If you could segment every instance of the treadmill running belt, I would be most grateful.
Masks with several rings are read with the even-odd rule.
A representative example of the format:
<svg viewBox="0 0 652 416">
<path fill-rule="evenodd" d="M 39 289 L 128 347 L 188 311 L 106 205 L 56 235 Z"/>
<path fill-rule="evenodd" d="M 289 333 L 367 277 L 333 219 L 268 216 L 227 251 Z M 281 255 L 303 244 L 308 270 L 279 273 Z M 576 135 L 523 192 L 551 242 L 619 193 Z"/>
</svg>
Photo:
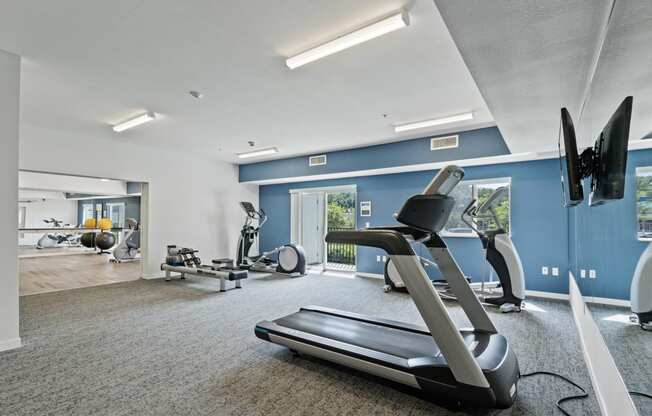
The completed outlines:
<svg viewBox="0 0 652 416">
<path fill-rule="evenodd" d="M 278 325 L 361 347 L 407 359 L 422 357 L 433 357 L 438 355 L 440 351 L 431 336 L 386 327 L 373 324 L 312 311 L 303 310 L 273 321 Z"/>
</svg>

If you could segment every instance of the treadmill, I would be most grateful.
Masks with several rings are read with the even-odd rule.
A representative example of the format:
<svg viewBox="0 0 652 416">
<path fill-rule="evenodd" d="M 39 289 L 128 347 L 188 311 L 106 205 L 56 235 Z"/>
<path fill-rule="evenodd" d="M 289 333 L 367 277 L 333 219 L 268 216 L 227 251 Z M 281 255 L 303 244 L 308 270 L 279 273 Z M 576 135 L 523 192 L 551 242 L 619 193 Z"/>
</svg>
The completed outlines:
<svg viewBox="0 0 652 416">
<path fill-rule="evenodd" d="M 437 234 L 444 226 L 454 206 L 455 200 L 448 195 L 464 176 L 464 170 L 451 164 L 440 171 L 422 193 L 411 197 L 403 206 L 396 219 L 403 226 L 371 228 L 361 230 L 329 232 L 325 239 L 329 243 L 346 243 L 379 248 L 386 251 L 400 274 L 427 327 L 317 306 L 303 307 L 296 313 L 270 321 L 262 321 L 255 326 L 255 333 L 258 338 L 284 346 L 296 352 L 341 364 L 418 390 L 425 397 L 434 401 L 453 401 L 463 406 L 486 408 L 509 408 L 516 397 L 519 369 L 517 359 L 504 336 L 499 334 L 444 242 Z M 442 300 L 434 288 L 406 237 L 425 244 L 471 322 L 472 328 L 458 329 L 452 320 Z"/>
</svg>

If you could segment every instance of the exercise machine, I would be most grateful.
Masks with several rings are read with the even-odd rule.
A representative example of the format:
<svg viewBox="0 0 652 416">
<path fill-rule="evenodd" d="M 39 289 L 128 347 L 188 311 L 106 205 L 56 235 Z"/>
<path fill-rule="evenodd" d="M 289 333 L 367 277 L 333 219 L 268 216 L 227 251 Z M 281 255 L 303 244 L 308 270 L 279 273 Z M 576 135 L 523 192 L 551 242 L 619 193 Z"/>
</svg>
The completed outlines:
<svg viewBox="0 0 652 416">
<path fill-rule="evenodd" d="M 258 272 L 283 274 L 293 277 L 298 277 L 306 275 L 306 262 L 304 248 L 297 244 L 285 244 L 270 251 L 264 252 L 256 256 L 250 256 L 249 252 L 256 239 L 257 239 L 261 228 L 267 220 L 267 215 L 262 209 L 256 210 L 252 203 L 244 201 L 239 204 L 246 214 L 246 219 L 241 231 L 238 243 L 236 263 L 239 268 Z"/>
<path fill-rule="evenodd" d="M 65 233 L 54 231 L 56 232 L 47 232 L 36 242 L 36 249 L 54 248 L 61 247 L 76 247 L 80 246 L 80 236 L 72 233 Z M 54 217 L 49 219 L 44 219 L 43 222 L 52 226 L 54 229 L 67 227 L 71 227 L 70 224 L 63 224 L 63 221 L 57 220 Z"/>
<path fill-rule="evenodd" d="M 140 225 L 137 220 L 128 217 L 126 220 L 128 228 L 122 231 L 123 233 L 119 244 L 114 249 L 112 253 L 114 257 L 109 261 L 116 263 L 118 263 L 139 260 L 138 255 L 140 251 Z"/>
<path fill-rule="evenodd" d="M 630 289 L 630 295 L 631 309 L 633 314 L 630 319 L 632 322 L 637 323 L 643 330 L 652 330 L 652 243 L 650 243 L 641 255 L 636 266 Z"/>
<path fill-rule="evenodd" d="M 461 215 L 462 221 L 478 235 L 481 241 L 486 260 L 498 277 L 498 281 L 485 281 L 484 274 L 480 283 L 470 283 L 483 303 L 498 306 L 502 312 L 520 312 L 525 296 L 525 286 L 523 268 L 517 251 L 508 233 L 503 227 L 495 210 L 496 206 L 508 195 L 509 189 L 505 185 L 495 189 L 481 205 L 475 198 L 466 206 Z M 396 290 L 405 290 L 405 284 L 389 258 L 385 266 L 385 291 Z M 433 280 L 433 284 L 443 299 L 450 300 L 457 300 L 446 280 Z M 477 225 L 478 221 L 492 220 L 495 228 L 482 231 Z M 436 266 L 434 262 L 420 256 L 424 267 Z M 498 289 L 501 293 L 496 295 Z"/>
<path fill-rule="evenodd" d="M 506 338 L 499 333 L 438 233 L 445 225 L 456 202 L 449 194 L 462 178 L 465 172 L 457 166 L 447 166 L 441 170 L 423 192 L 408 199 L 396 217 L 401 226 L 329 232 L 326 237 L 327 243 L 343 243 L 374 247 L 385 250 L 393 261 L 426 325 L 422 326 L 316 306 L 305 307 L 293 314 L 270 321 L 262 321 L 255 326 L 255 335 L 261 339 L 287 347 L 296 352 L 335 362 L 413 388 L 429 399 L 482 408 L 509 408 L 515 400 L 519 375 L 518 361 Z M 458 329 L 448 313 L 446 306 L 433 286 L 406 236 L 425 245 L 430 252 L 434 261 L 445 276 L 473 327 L 468 329 Z"/>
<path fill-rule="evenodd" d="M 187 275 L 192 275 L 220 279 L 219 292 L 227 292 L 227 281 L 234 282 L 234 287 L 230 289 L 242 289 L 241 280 L 246 279 L 248 275 L 247 271 L 241 270 L 233 266 L 233 261 L 229 259 L 224 259 L 212 260 L 212 265 L 203 265 L 200 258 L 197 256 L 198 250 L 187 248 L 178 247 L 175 245 L 168 245 L 165 262 L 161 264 L 161 270 L 165 271 L 165 280 L 170 281 L 173 277 L 172 273 L 177 273 L 179 279 L 184 280 Z"/>
</svg>

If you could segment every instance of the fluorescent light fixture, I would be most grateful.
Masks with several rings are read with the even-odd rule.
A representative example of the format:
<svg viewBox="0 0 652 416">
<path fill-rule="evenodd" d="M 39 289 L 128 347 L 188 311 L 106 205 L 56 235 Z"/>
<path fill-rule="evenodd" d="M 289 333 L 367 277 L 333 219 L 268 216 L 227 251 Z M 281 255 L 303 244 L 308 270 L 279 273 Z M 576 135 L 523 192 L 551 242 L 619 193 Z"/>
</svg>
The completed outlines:
<svg viewBox="0 0 652 416">
<path fill-rule="evenodd" d="M 357 30 L 341 36 L 333 40 L 314 48 L 308 50 L 287 59 L 285 64 L 291 69 L 293 69 L 322 58 L 341 51 L 391 32 L 409 26 L 409 13 L 402 11 L 398 13 Z"/>
<path fill-rule="evenodd" d="M 411 123 L 395 126 L 395 132 L 402 132 L 412 130 L 419 129 L 441 125 L 446 124 L 463 121 L 471 120 L 475 117 L 472 112 L 467 112 L 469 113 L 465 113 L 446 117 L 434 119 Z"/>
<path fill-rule="evenodd" d="M 148 112 L 136 117 L 117 124 L 112 127 L 115 132 L 121 132 L 128 129 L 145 123 L 153 120 L 156 118 L 156 114 L 152 112 Z"/>
<path fill-rule="evenodd" d="M 247 152 L 237 153 L 237 157 L 241 159 L 251 158 L 256 157 L 278 153 L 278 149 L 274 147 L 269 148 L 261 149 L 260 149 Z"/>
</svg>

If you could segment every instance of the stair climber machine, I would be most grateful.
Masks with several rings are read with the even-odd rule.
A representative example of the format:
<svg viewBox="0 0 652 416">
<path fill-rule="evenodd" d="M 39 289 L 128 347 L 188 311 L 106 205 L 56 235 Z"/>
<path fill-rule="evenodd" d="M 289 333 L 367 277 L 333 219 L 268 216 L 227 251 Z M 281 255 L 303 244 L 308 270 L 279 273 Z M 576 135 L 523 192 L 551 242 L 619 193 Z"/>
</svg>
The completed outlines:
<svg viewBox="0 0 652 416">
<path fill-rule="evenodd" d="M 302 246 L 295 244 L 286 244 L 267 252 L 254 256 L 250 256 L 249 252 L 267 218 L 266 214 L 262 209 L 256 210 L 252 203 L 242 201 L 240 205 L 247 215 L 239 237 L 236 263 L 239 268 L 258 272 L 282 274 L 292 277 L 306 276 L 306 263 L 305 252 Z"/>
<path fill-rule="evenodd" d="M 478 235 L 481 241 L 486 260 L 491 266 L 498 278 L 498 282 L 485 282 L 484 275 L 481 283 L 470 283 L 482 302 L 499 307 L 502 312 L 520 312 L 525 298 L 525 285 L 523 268 L 517 251 L 511 240 L 508 233 L 503 227 L 495 211 L 496 206 L 509 194 L 509 187 L 503 186 L 495 189 L 485 202 L 481 204 L 474 198 L 465 208 L 461 216 L 462 221 Z M 405 285 L 395 266 L 391 262 L 391 258 L 385 265 L 385 291 L 403 289 Z M 450 286 L 446 280 L 432 280 L 442 299 L 451 300 L 457 300 Z M 496 227 L 488 230 L 480 230 L 477 226 L 478 220 L 492 219 Z M 434 262 L 421 257 L 422 262 L 426 266 L 431 266 Z M 502 292 L 499 296 L 494 296 L 496 287 L 500 288 Z"/>
<path fill-rule="evenodd" d="M 422 396 L 434 401 L 479 408 L 509 408 L 515 400 L 519 373 L 518 361 L 506 338 L 499 333 L 438 233 L 445 226 L 455 202 L 449 194 L 462 178 L 465 172 L 457 166 L 447 166 L 441 170 L 423 192 L 408 199 L 396 217 L 401 226 L 329 232 L 325 242 L 353 244 L 384 249 L 393 261 L 426 326 L 378 318 L 324 307 L 312 306 L 301 308 L 298 312 L 270 321 L 262 321 L 255 326 L 255 333 L 258 338 L 284 346 L 297 353 L 314 356 L 356 369 L 412 388 Z M 439 269 L 446 278 L 473 328 L 457 328 L 407 238 L 423 243 L 427 247 Z"/>
</svg>

